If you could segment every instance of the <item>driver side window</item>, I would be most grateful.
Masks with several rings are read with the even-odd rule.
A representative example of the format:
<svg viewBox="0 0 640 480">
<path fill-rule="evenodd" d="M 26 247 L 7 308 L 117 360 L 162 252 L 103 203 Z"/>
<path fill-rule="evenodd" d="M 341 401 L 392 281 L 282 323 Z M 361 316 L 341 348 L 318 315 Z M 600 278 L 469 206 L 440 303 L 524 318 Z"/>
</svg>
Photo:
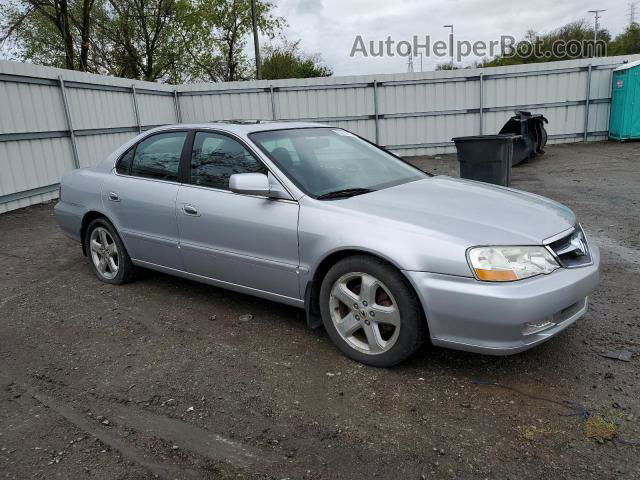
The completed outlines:
<svg viewBox="0 0 640 480">
<path fill-rule="evenodd" d="M 260 173 L 267 174 L 267 168 L 258 160 L 243 146 L 235 140 L 227 136 L 213 133 L 197 132 L 195 136 L 191 158 L 190 179 L 191 184 L 226 190 L 229 190 L 229 179 L 231 175 L 238 173 Z"/>
</svg>

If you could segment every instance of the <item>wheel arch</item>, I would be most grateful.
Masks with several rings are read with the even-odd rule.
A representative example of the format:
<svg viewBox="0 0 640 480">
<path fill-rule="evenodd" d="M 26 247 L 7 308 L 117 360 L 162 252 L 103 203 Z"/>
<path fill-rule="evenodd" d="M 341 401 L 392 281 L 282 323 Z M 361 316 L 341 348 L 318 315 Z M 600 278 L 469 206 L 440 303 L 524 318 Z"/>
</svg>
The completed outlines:
<svg viewBox="0 0 640 480">
<path fill-rule="evenodd" d="M 407 286 L 421 307 L 425 327 L 428 329 L 426 317 L 422 303 L 411 281 L 402 272 L 402 268 L 395 262 L 383 255 L 369 250 L 358 248 L 345 248 L 330 252 L 320 260 L 312 272 L 311 280 L 307 282 L 304 295 L 307 324 L 310 328 L 317 328 L 322 325 L 322 321 L 320 313 L 320 289 L 324 278 L 329 270 L 338 262 L 346 258 L 359 255 L 372 257 L 385 263 L 399 271 L 404 279 Z"/>
<path fill-rule="evenodd" d="M 90 210 L 85 213 L 82 219 L 80 231 L 80 236 L 83 254 L 87 256 L 85 237 L 87 229 L 91 222 L 96 219 L 100 218 L 104 219 L 113 225 L 113 223 L 104 213 L 94 210 Z"/>
</svg>

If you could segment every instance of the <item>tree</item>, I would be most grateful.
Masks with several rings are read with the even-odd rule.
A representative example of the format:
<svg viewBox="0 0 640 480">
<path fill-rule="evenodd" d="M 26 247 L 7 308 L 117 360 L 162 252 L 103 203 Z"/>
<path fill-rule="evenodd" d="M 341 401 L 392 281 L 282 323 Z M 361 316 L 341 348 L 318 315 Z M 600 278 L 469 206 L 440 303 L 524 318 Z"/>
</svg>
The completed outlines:
<svg viewBox="0 0 640 480">
<path fill-rule="evenodd" d="M 178 31 L 181 17 L 189 13 L 188 3 L 171 0 L 107 0 L 106 6 L 108 21 L 100 26 L 100 32 L 108 42 L 100 49 L 96 44 L 96 50 L 103 55 L 102 66 L 112 74 L 151 81 L 166 80 L 177 77 L 175 71 L 184 48 Z"/>
<path fill-rule="evenodd" d="M 456 64 L 446 63 L 441 63 L 436 66 L 436 71 L 455 70 L 459 69 L 461 68 L 455 65 Z"/>
<path fill-rule="evenodd" d="M 270 46 L 265 49 L 265 54 L 263 59 L 262 74 L 263 79 L 305 78 L 322 77 L 327 77 L 333 74 L 332 70 L 323 64 L 319 55 L 307 55 L 300 50 L 300 40 L 293 42 L 285 42 L 278 46 Z"/>
<path fill-rule="evenodd" d="M 188 54 L 197 68 L 195 76 L 208 81 L 228 81 L 245 80 L 254 76 L 253 66 L 246 53 L 247 40 L 252 31 L 251 0 L 197 0 L 194 4 L 194 12 L 189 21 L 186 36 L 190 39 L 187 43 Z M 272 39 L 286 24 L 284 18 L 273 15 L 274 4 L 266 0 L 256 0 L 257 28 L 263 34 Z M 216 54 L 212 56 L 212 46 L 216 46 Z"/>
<path fill-rule="evenodd" d="M 24 50 L 23 59 L 37 63 L 63 67 L 67 69 L 89 71 L 90 40 L 95 24 L 94 7 L 103 0 L 9 0 L 0 11 L 3 19 L 2 28 L 3 33 L 0 37 L 4 43 L 11 36 L 18 36 L 18 43 Z"/>
<path fill-rule="evenodd" d="M 5 5 L 0 8 L 0 39 L 11 44 L 18 59 L 32 63 L 151 81 L 182 82 L 197 80 L 220 81 L 240 80 L 252 77 L 253 71 L 244 48 L 251 29 L 250 0 L 5 0 Z M 263 34 L 273 37 L 285 24 L 285 20 L 273 14 L 274 5 L 266 0 L 257 0 L 258 27 Z"/>
<path fill-rule="evenodd" d="M 634 22 L 629 25 L 622 34 L 618 35 L 609 45 L 609 55 L 627 55 L 640 53 L 640 25 Z"/>
<path fill-rule="evenodd" d="M 607 45 L 610 41 L 611 37 L 608 31 L 603 29 L 598 31 L 598 45 L 593 45 L 594 30 L 582 19 L 563 26 L 546 34 L 540 34 L 531 30 L 527 32 L 524 39 L 517 43 L 510 54 L 499 55 L 493 59 L 486 60 L 480 63 L 479 67 L 486 67 L 546 62 L 574 59 L 579 58 L 588 58 L 592 56 L 602 56 L 607 54 Z M 568 49 L 570 45 L 579 47 L 576 55 Z M 557 47 L 562 44 L 562 48 Z"/>
</svg>

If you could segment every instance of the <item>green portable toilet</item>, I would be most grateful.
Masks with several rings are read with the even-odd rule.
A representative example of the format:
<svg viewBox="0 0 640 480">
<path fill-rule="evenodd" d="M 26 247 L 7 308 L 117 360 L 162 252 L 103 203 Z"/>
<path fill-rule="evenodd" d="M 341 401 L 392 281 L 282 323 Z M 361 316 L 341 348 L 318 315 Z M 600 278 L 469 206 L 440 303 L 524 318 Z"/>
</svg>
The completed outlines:
<svg viewBox="0 0 640 480">
<path fill-rule="evenodd" d="M 640 139 L 640 61 L 628 63 L 614 69 L 612 79 L 613 83 L 612 88 L 612 94 L 610 118 L 609 138 L 621 141 L 633 139 Z"/>
</svg>

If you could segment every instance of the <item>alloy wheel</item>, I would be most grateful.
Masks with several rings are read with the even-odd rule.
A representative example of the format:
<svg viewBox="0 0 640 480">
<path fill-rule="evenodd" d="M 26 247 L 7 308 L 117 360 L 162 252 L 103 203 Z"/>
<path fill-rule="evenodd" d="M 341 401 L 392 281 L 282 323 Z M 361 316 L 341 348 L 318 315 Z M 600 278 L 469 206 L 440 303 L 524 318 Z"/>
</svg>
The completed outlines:
<svg viewBox="0 0 640 480">
<path fill-rule="evenodd" d="M 332 322 L 340 336 L 353 348 L 361 352 L 372 355 L 381 354 L 391 349 L 397 341 L 401 325 L 401 321 L 399 308 L 389 289 L 378 279 L 370 274 L 359 272 L 352 272 L 339 277 L 332 287 L 330 295 L 330 311 Z"/>
<path fill-rule="evenodd" d="M 91 254 L 91 258 L 94 265 L 99 274 L 106 279 L 111 280 L 115 278 L 118 272 L 119 266 L 119 254 L 117 246 L 114 239 L 108 230 L 104 227 L 98 226 L 91 233 L 89 244 Z"/>
</svg>

